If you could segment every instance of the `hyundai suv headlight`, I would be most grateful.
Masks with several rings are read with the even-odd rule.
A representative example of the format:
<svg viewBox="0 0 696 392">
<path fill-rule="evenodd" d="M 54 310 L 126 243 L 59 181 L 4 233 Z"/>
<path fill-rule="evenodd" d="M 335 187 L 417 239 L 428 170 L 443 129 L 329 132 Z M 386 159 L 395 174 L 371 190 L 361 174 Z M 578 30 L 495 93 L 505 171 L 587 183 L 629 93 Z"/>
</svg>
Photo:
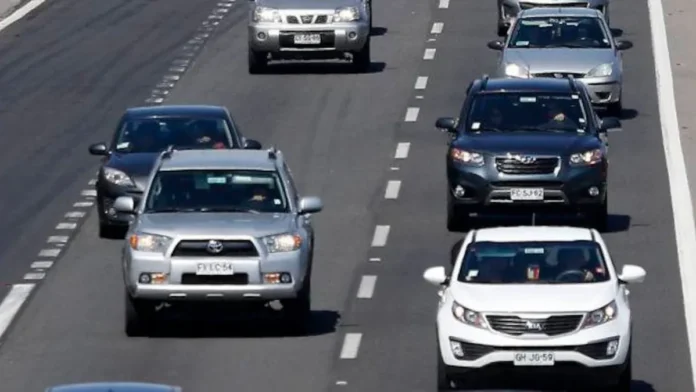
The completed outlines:
<svg viewBox="0 0 696 392">
<path fill-rule="evenodd" d="M 482 154 L 475 152 L 455 148 L 450 149 L 450 156 L 452 160 L 458 163 L 473 166 L 482 166 L 484 163 L 484 158 Z"/>
<path fill-rule="evenodd" d="M 135 233 L 130 235 L 129 239 L 129 243 L 132 249 L 138 251 L 165 254 L 173 240 L 171 237 L 160 235 L 145 233 Z"/>
<path fill-rule="evenodd" d="M 104 178 L 109 182 L 116 185 L 127 187 L 135 187 L 134 181 L 125 173 L 123 171 L 107 167 L 103 169 Z"/>
<path fill-rule="evenodd" d="M 283 234 L 268 236 L 263 238 L 263 241 L 267 248 L 269 253 L 289 252 L 297 250 L 301 247 L 302 243 L 302 237 L 296 234 L 287 233 Z"/>
<path fill-rule="evenodd" d="M 478 312 L 466 308 L 462 306 L 456 302 L 453 302 L 452 309 L 453 316 L 458 320 L 465 324 L 476 327 L 484 329 L 488 328 L 488 325 L 484 317 Z"/>
<path fill-rule="evenodd" d="M 281 23 L 281 17 L 279 12 L 277 9 L 265 7 L 258 7 L 254 9 L 253 17 L 253 21 L 263 23 Z"/>
<path fill-rule="evenodd" d="M 618 309 L 614 300 L 612 302 L 605 306 L 601 308 L 594 311 L 590 312 L 586 315 L 583 323 L 582 328 L 588 328 L 604 324 L 615 319 L 618 314 Z"/>
<path fill-rule="evenodd" d="M 611 63 L 606 63 L 598 66 L 589 71 L 587 74 L 588 77 L 606 77 L 611 76 L 613 72 L 613 68 Z"/>
<path fill-rule="evenodd" d="M 358 8 L 354 7 L 345 7 L 341 8 L 335 9 L 335 13 L 333 19 L 334 22 L 351 22 L 356 21 L 360 19 L 360 14 Z"/>
<path fill-rule="evenodd" d="M 594 165 L 600 162 L 604 155 L 600 148 L 579 153 L 575 153 L 570 156 L 569 163 L 574 166 L 589 166 Z"/>
<path fill-rule="evenodd" d="M 518 64 L 510 63 L 505 66 L 505 75 L 509 77 L 518 78 L 529 78 L 529 72 L 526 68 L 519 65 Z"/>
</svg>

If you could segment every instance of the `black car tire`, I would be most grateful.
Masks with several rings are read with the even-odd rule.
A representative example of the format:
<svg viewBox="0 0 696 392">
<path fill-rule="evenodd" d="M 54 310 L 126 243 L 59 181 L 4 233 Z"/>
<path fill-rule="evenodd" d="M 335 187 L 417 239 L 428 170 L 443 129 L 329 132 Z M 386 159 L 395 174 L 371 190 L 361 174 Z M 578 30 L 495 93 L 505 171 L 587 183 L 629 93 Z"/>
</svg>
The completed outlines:
<svg viewBox="0 0 696 392">
<path fill-rule="evenodd" d="M 585 214 L 588 222 L 589 226 L 601 232 L 607 231 L 609 218 L 608 209 L 608 199 L 605 199 L 604 202 L 596 206 L 589 207 Z"/>
<path fill-rule="evenodd" d="M 629 354 L 625 368 L 621 374 L 615 384 L 605 387 L 599 390 L 601 392 L 631 392 L 632 376 L 632 369 L 630 356 L 631 351 L 629 347 Z"/>
<path fill-rule="evenodd" d="M 465 207 L 455 205 L 450 199 L 452 197 L 449 195 L 447 204 L 447 227 L 448 231 L 455 232 L 461 232 L 466 231 L 469 227 L 470 218 L 468 209 L 463 208 Z"/>
<path fill-rule="evenodd" d="M 357 52 L 353 53 L 352 64 L 356 71 L 362 73 L 369 72 L 371 65 L 371 47 L 370 38 L 368 37 L 367 41 L 361 50 Z"/>
<path fill-rule="evenodd" d="M 615 117 L 619 117 L 622 115 L 623 109 L 622 102 L 620 98 L 619 101 L 609 104 L 607 108 L 607 113 L 608 111 L 609 116 Z"/>
<path fill-rule="evenodd" d="M 451 381 L 447 372 L 446 366 L 442 358 L 442 354 L 439 345 L 439 340 L 437 343 L 438 350 L 437 348 L 437 391 L 448 391 L 453 389 L 451 386 Z"/>
<path fill-rule="evenodd" d="M 257 52 L 249 48 L 248 51 L 248 70 L 250 74 L 259 74 L 263 72 L 267 68 L 268 62 L 267 53 L 263 52 Z"/>
<path fill-rule="evenodd" d="M 150 330 L 154 311 L 154 307 L 150 301 L 133 298 L 126 290 L 125 297 L 125 332 L 128 337 L 137 337 L 146 336 Z"/>
<path fill-rule="evenodd" d="M 104 222 L 99 222 L 99 237 L 105 239 L 119 239 L 123 237 L 125 231 L 122 227 L 114 225 Z"/>
<path fill-rule="evenodd" d="M 310 275 L 308 275 L 302 288 L 298 293 L 296 298 L 283 301 L 283 310 L 289 324 L 289 328 L 295 333 L 300 334 L 306 333 L 310 326 L 311 312 L 311 280 Z"/>
</svg>

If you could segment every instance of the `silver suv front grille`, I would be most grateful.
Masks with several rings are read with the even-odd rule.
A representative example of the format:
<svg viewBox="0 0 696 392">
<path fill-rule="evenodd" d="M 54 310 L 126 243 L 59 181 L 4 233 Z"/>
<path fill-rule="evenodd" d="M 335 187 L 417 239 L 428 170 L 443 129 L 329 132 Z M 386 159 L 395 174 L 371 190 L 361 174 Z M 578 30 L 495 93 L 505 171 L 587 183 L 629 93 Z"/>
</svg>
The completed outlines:
<svg viewBox="0 0 696 392">
<path fill-rule="evenodd" d="M 524 334 L 544 334 L 548 336 L 553 336 L 565 334 L 575 331 L 578 327 L 583 318 L 583 315 L 566 315 L 552 316 L 545 319 L 525 319 L 515 316 L 508 316 L 488 315 L 486 318 L 491 328 L 495 331 L 510 335 L 517 336 Z"/>
<path fill-rule="evenodd" d="M 286 22 L 289 24 L 324 24 L 329 23 L 330 15 L 313 15 L 290 15 L 286 16 Z"/>
<path fill-rule="evenodd" d="M 252 241 L 248 240 L 218 240 L 213 239 L 209 240 L 183 240 L 178 243 L 172 253 L 171 257 L 258 257 L 259 253 Z M 211 250 L 209 246 L 210 241 L 218 242 L 221 248 L 216 246 L 215 250 Z"/>
</svg>

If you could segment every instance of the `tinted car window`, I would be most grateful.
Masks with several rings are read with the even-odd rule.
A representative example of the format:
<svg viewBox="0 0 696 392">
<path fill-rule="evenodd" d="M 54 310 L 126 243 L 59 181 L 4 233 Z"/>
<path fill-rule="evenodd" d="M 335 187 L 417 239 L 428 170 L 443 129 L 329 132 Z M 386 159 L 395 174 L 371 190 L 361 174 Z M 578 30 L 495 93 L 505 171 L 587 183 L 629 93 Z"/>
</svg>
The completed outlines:
<svg viewBox="0 0 696 392">
<path fill-rule="evenodd" d="M 586 115 L 579 95 L 569 94 L 520 93 L 482 93 L 474 96 L 468 115 L 468 130 L 472 132 L 528 131 L 571 132 L 583 132 L 587 125 Z"/>
<path fill-rule="evenodd" d="M 604 282 L 609 280 L 609 274 L 600 248 L 597 243 L 590 241 L 574 241 L 572 242 L 523 242 L 513 243 L 491 242 L 479 242 L 471 244 L 467 248 L 458 278 L 459 282 L 488 284 L 495 283 L 519 284 L 586 283 Z"/>
<path fill-rule="evenodd" d="M 145 213 L 170 212 L 226 212 L 288 212 L 288 205 L 286 195 L 278 174 L 270 171 L 182 170 L 180 171 L 162 171 L 157 174 L 152 185 L 145 208 Z"/>
<path fill-rule="evenodd" d="M 577 48 L 611 48 L 611 42 L 599 18 L 589 17 L 541 17 L 539 18 L 526 18 L 519 21 L 512 33 L 508 47 L 513 48 L 556 48 L 560 47 Z"/>
<path fill-rule="evenodd" d="M 116 139 L 114 150 L 121 152 L 137 152 L 148 153 L 161 151 L 172 145 L 179 149 L 195 149 L 230 148 L 229 128 L 223 119 L 207 118 L 171 117 L 167 118 L 147 119 L 135 119 L 125 121 L 119 130 Z"/>
</svg>

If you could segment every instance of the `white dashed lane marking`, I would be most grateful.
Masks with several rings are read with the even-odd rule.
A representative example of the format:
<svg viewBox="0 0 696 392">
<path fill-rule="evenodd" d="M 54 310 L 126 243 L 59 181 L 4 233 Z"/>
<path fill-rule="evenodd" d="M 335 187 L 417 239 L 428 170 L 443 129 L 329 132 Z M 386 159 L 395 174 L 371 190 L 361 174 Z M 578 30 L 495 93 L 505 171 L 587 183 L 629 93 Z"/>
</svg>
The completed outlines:
<svg viewBox="0 0 696 392">
<path fill-rule="evenodd" d="M 86 214 L 86 212 L 82 211 L 70 211 L 64 215 L 65 218 L 72 219 L 79 219 L 85 216 Z"/>
<path fill-rule="evenodd" d="M 45 272 L 29 272 L 24 275 L 23 279 L 26 280 L 36 281 L 37 280 L 41 280 L 45 278 L 46 274 Z"/>
<path fill-rule="evenodd" d="M 50 243 L 61 243 L 63 244 L 68 242 L 69 238 L 68 236 L 49 236 L 47 242 Z"/>
<path fill-rule="evenodd" d="M 360 345 L 362 337 L 362 333 L 347 333 L 344 338 L 344 339 L 340 355 L 340 359 L 356 359 L 358 355 Z"/>
<path fill-rule="evenodd" d="M 399 193 L 401 186 L 401 181 L 397 180 L 392 180 L 388 181 L 387 186 L 385 192 L 385 199 L 397 199 L 399 195 Z"/>
<path fill-rule="evenodd" d="M 377 225 L 375 229 L 372 242 L 372 247 L 383 247 L 386 245 L 388 237 L 390 230 L 390 225 Z"/>
<path fill-rule="evenodd" d="M 414 87 L 417 90 L 422 90 L 426 88 L 427 86 L 428 81 L 428 77 L 426 76 L 419 76 L 416 81 Z"/>
<path fill-rule="evenodd" d="M 54 228 L 57 230 L 75 230 L 77 227 L 77 223 L 73 222 L 61 222 Z"/>
<path fill-rule="evenodd" d="M 440 9 L 444 9 L 449 8 L 450 0 L 439 0 L 439 7 Z"/>
<path fill-rule="evenodd" d="M 443 30 L 444 26 L 444 23 L 440 22 L 434 22 L 431 30 L 431 34 L 441 34 Z"/>
<path fill-rule="evenodd" d="M 93 189 L 89 189 L 87 190 L 83 190 L 81 193 L 82 196 L 87 197 L 96 197 L 97 193 L 97 191 Z"/>
<path fill-rule="evenodd" d="M 426 50 L 425 48 L 423 59 L 426 60 L 432 60 L 435 58 L 436 50 L 435 48 L 427 48 Z"/>
<path fill-rule="evenodd" d="M 51 249 L 45 249 L 41 250 L 38 254 L 39 257 L 50 257 L 54 258 L 57 257 L 61 253 L 61 249 L 57 248 L 53 248 Z"/>
<path fill-rule="evenodd" d="M 53 263 L 52 261 L 36 261 L 31 264 L 31 268 L 34 269 L 49 269 L 52 267 Z"/>
<path fill-rule="evenodd" d="M 27 299 L 35 286 L 35 284 L 15 284 L 4 299 L 0 305 L 0 337 L 2 337 L 11 323 L 13 319 L 23 304 Z"/>
<path fill-rule="evenodd" d="M 421 108 L 415 107 L 409 107 L 406 112 L 406 113 L 404 121 L 407 122 L 413 122 L 417 121 L 420 109 Z"/>
<path fill-rule="evenodd" d="M 408 156 L 410 148 L 411 143 L 407 142 L 399 142 L 397 146 L 395 155 L 395 159 L 406 159 Z"/>
<path fill-rule="evenodd" d="M 77 202 L 73 204 L 73 207 L 78 208 L 88 208 L 94 205 L 94 202 L 90 201 L 80 201 L 82 202 Z"/>
<path fill-rule="evenodd" d="M 373 297 L 374 292 L 377 280 L 377 276 L 373 275 L 366 275 L 362 277 L 358 290 L 357 294 L 357 298 L 362 299 L 369 299 Z"/>
</svg>

